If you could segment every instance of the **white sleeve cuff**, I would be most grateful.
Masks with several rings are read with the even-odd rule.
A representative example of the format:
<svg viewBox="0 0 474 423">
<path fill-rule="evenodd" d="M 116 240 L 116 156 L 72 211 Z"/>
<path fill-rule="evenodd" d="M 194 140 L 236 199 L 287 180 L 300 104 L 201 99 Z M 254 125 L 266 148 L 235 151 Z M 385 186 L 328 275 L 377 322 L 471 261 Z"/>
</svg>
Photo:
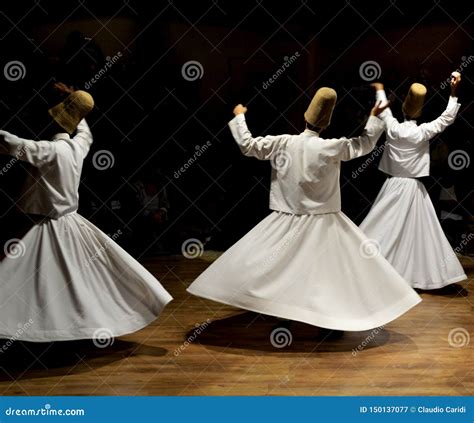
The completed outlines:
<svg viewBox="0 0 474 423">
<path fill-rule="evenodd" d="M 228 123 L 231 124 L 235 124 L 239 123 L 243 121 L 245 121 L 245 114 L 243 113 L 241 113 L 237 115 Z"/>
<path fill-rule="evenodd" d="M 377 90 L 376 93 L 376 102 L 381 102 L 381 107 L 383 107 L 388 101 L 386 94 L 384 90 Z"/>
<path fill-rule="evenodd" d="M 458 97 L 456 97 L 450 96 L 449 98 L 448 105 L 457 105 L 458 103 Z"/>
</svg>

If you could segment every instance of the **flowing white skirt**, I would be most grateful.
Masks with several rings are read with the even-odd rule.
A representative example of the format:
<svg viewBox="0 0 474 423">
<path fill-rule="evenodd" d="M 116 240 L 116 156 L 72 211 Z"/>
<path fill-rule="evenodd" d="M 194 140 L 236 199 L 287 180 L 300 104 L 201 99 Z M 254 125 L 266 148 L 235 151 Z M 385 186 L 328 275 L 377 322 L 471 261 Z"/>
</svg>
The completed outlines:
<svg viewBox="0 0 474 423">
<path fill-rule="evenodd" d="M 413 287 L 427 290 L 440 288 L 467 278 L 463 269 L 442 229 L 429 196 L 423 184 L 418 180 L 410 178 L 392 177 L 387 179 L 377 197 L 369 213 L 360 226 L 365 235 L 379 244 L 381 252 L 395 268 Z"/>
<path fill-rule="evenodd" d="M 298 321 L 325 328 L 352 331 L 361 331 L 381 326 L 395 319 L 419 303 L 421 299 L 382 256 L 373 251 L 365 236 L 342 212 L 318 215 L 293 215 L 274 211 L 228 250 L 198 277 L 188 289 L 191 294 L 252 311 Z"/>
<path fill-rule="evenodd" d="M 0 263 L 0 337 L 26 341 L 43 342 L 92 338 L 102 339 L 119 336 L 139 330 L 155 319 L 172 298 L 150 272 L 149 272 L 110 238 L 91 223 L 77 213 L 72 213 L 56 220 L 46 219 L 33 226 L 21 240 L 11 241 L 5 247 L 7 255 Z"/>
</svg>

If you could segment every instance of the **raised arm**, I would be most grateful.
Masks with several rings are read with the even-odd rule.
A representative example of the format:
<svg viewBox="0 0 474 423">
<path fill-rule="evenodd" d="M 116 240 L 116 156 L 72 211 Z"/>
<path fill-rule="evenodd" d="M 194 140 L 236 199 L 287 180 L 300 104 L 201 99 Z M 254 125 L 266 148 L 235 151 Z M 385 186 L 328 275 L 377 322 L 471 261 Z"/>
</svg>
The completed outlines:
<svg viewBox="0 0 474 423">
<path fill-rule="evenodd" d="M 457 96 L 457 89 L 461 79 L 459 72 L 453 72 L 451 82 L 451 92 L 446 109 L 438 118 L 430 122 L 420 125 L 420 129 L 422 132 L 422 137 L 423 141 L 427 141 L 443 131 L 454 122 L 460 107 Z"/>
<path fill-rule="evenodd" d="M 243 154 L 247 156 L 252 156 L 262 160 L 270 160 L 281 145 L 282 137 L 278 136 L 253 137 L 246 124 L 245 115 L 247 108 L 240 104 L 234 108 L 235 117 L 228 123 L 233 136 Z"/>
<path fill-rule="evenodd" d="M 85 119 L 82 119 L 79 123 L 76 130 L 76 134 L 73 138 L 73 142 L 77 142 L 81 147 L 86 155 L 88 152 L 93 141 L 93 137 L 89 127 Z"/>
<path fill-rule="evenodd" d="M 349 138 L 344 138 L 340 139 L 339 156 L 340 160 L 344 161 L 348 161 L 367 154 L 373 150 L 384 129 L 383 122 L 378 118 L 372 115 L 368 120 L 363 132 L 359 137 Z"/>
<path fill-rule="evenodd" d="M 378 102 L 372 110 L 363 132 L 359 137 L 349 138 L 343 138 L 337 141 L 338 148 L 337 155 L 341 161 L 347 161 L 367 154 L 372 151 L 376 144 L 384 129 L 383 122 L 377 117 L 388 107 L 388 103 L 382 106 Z"/>
<path fill-rule="evenodd" d="M 23 139 L 6 131 L 0 130 L 0 154 L 7 154 L 13 156 L 18 160 L 28 162 L 34 166 L 39 167 L 52 161 L 56 155 L 56 147 L 54 143 L 49 141 L 36 141 Z"/>
<path fill-rule="evenodd" d="M 386 129 L 391 131 L 392 134 L 397 132 L 400 124 L 396 118 L 392 114 L 390 107 L 388 107 L 380 113 L 379 118 L 384 122 Z M 389 104 L 384 88 L 384 85 L 381 83 L 374 83 L 370 85 L 375 88 L 376 102 L 381 104 L 382 107 Z"/>
<path fill-rule="evenodd" d="M 82 119 L 79 123 L 76 129 L 76 134 L 73 138 L 74 142 L 81 146 L 81 148 L 84 152 L 84 156 L 87 154 L 93 141 L 92 134 L 88 125 L 85 119 Z M 75 92 L 74 87 L 65 84 L 61 82 L 56 82 L 53 88 L 66 97 L 70 95 Z"/>
</svg>

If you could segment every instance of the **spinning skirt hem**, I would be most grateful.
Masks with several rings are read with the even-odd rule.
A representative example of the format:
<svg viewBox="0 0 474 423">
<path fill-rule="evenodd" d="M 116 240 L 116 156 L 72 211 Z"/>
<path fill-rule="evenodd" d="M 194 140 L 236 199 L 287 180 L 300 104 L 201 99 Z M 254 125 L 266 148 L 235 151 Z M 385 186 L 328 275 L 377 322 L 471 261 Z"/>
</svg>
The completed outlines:
<svg viewBox="0 0 474 423">
<path fill-rule="evenodd" d="M 294 215 L 275 211 L 264 219 L 206 269 L 188 288 L 188 293 L 237 307 L 265 314 L 298 321 L 325 328 L 352 331 L 361 331 L 385 325 L 410 309 L 422 300 L 384 257 L 375 250 L 359 228 L 341 212 L 316 215 Z"/>
<path fill-rule="evenodd" d="M 283 304 L 278 304 L 262 299 L 252 297 L 241 294 L 238 298 L 233 297 L 229 298 L 224 294 L 222 296 L 208 294 L 201 291 L 196 292 L 192 289 L 186 290 L 192 294 L 200 297 L 250 311 L 263 314 L 305 323 L 315 326 L 334 330 L 349 331 L 363 331 L 372 329 L 383 326 L 399 317 L 417 304 L 422 301 L 411 293 L 386 309 L 375 314 L 371 315 L 364 319 L 344 319 L 322 315 L 314 311 L 299 308 L 294 306 Z"/>
</svg>

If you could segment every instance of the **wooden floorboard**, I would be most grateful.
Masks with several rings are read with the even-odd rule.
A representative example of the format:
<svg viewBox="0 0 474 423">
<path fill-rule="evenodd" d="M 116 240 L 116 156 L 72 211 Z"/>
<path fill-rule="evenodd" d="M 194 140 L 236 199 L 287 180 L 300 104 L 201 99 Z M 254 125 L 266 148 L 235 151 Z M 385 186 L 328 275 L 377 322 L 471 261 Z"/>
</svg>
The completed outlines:
<svg viewBox="0 0 474 423">
<path fill-rule="evenodd" d="M 474 367 L 473 340 L 466 339 L 467 345 L 456 347 L 447 342 L 450 332 L 460 334 L 453 339 L 462 345 L 465 334 L 473 335 L 473 259 L 464 259 L 463 264 L 470 279 L 460 285 L 464 288 L 448 292 L 421 294 L 424 301 L 408 313 L 377 332 L 345 333 L 341 339 L 320 339 L 317 328 L 297 323 L 291 327 L 292 345 L 282 349 L 272 347 L 269 335 L 277 322 L 273 318 L 239 310 L 188 295 L 185 289 L 209 263 L 199 259 L 191 260 L 175 256 L 147 259 L 144 263 L 159 279 L 175 298 L 157 321 L 139 332 L 116 340 L 108 348 L 98 348 L 88 341 L 47 344 L 15 344 L 0 356 L 0 391 L 4 395 L 474 395 Z M 188 345 L 183 343 L 207 318 L 212 322 Z M 368 345 L 359 352 L 353 351 L 367 339 Z"/>
</svg>

